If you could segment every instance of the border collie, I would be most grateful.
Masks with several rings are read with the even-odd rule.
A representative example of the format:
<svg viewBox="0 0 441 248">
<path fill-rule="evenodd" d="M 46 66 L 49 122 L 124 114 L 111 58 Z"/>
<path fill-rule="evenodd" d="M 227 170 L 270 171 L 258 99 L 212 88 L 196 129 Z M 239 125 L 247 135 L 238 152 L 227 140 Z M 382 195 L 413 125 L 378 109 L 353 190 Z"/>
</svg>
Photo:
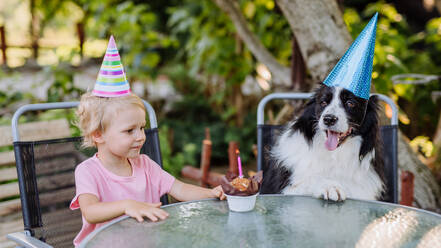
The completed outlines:
<svg viewBox="0 0 441 248">
<path fill-rule="evenodd" d="M 312 98 L 306 104 L 300 117 L 286 125 L 271 150 L 269 168 L 264 172 L 264 176 L 261 193 L 265 194 L 274 193 L 301 195 L 311 195 L 325 200 L 342 201 L 348 197 L 353 198 L 371 200 L 376 200 L 380 199 L 384 190 L 382 147 L 379 135 L 379 121 L 377 113 L 377 96 L 371 96 L 369 100 L 358 97 L 348 90 L 340 87 L 331 87 L 321 84 Z"/>
</svg>

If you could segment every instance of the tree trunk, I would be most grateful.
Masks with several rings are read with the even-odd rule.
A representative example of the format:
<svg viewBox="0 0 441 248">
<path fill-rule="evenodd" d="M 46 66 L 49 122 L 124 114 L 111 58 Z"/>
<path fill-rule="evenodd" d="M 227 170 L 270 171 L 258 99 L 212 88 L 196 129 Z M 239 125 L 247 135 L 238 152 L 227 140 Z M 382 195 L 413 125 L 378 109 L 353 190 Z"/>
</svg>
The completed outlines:
<svg viewBox="0 0 441 248">
<path fill-rule="evenodd" d="M 435 134 L 433 140 L 433 144 L 437 147 L 441 148 L 441 113 L 440 113 L 437 126 Z"/>
<path fill-rule="evenodd" d="M 441 13 L 441 0 L 435 0 L 435 6 L 439 13 L 440 15 Z"/>
<path fill-rule="evenodd" d="M 306 66 L 304 60 L 300 51 L 300 48 L 297 41 L 296 40 L 295 36 L 293 34 L 292 43 L 291 68 L 291 80 L 293 85 L 292 89 L 295 91 L 303 91 L 310 90 L 309 84 L 306 83 Z"/>
<path fill-rule="evenodd" d="M 341 12 L 336 1 L 310 0 L 306 3 L 300 0 L 280 0 L 276 1 L 289 23 L 291 28 L 297 39 L 303 58 L 305 59 L 306 65 L 314 81 L 323 81 L 327 75 L 352 42 L 352 39 L 343 20 Z"/>
<path fill-rule="evenodd" d="M 38 26 L 39 26 L 36 14 L 35 0 L 30 0 L 31 21 L 30 23 L 31 43 L 32 52 L 32 56 L 35 61 L 38 59 L 38 52 L 39 48 L 38 41 L 38 32 L 39 34 Z"/>
<path fill-rule="evenodd" d="M 422 208 L 432 210 L 440 210 L 440 200 L 441 192 L 440 187 L 428 167 L 420 161 L 409 145 L 409 140 L 399 132 L 398 143 L 398 160 L 400 171 L 411 171 L 415 175 L 414 182 L 414 204 L 412 205 Z"/>
<path fill-rule="evenodd" d="M 310 73 L 315 80 L 323 80 L 336 63 L 342 56 L 351 44 L 352 40 L 344 23 L 341 12 L 335 0 L 310 0 L 306 2 L 301 0 L 275 0 L 287 19 L 299 45 L 303 58 Z M 427 209 L 440 209 L 441 203 L 440 199 L 441 195 L 441 190 L 430 170 L 419 160 L 417 156 L 410 148 L 407 141 L 400 132 L 398 144 L 398 161 L 400 170 L 408 170 L 415 174 L 414 205 L 420 207 Z M 267 66 L 273 75 L 281 71 L 287 71 L 277 61 L 260 42 L 252 32 L 248 29 L 244 18 L 236 2 L 231 0 L 214 0 L 217 5 L 229 15 L 233 22 L 240 37 L 256 58 Z M 285 82 L 290 82 L 289 73 L 282 73 L 277 75 Z"/>
<path fill-rule="evenodd" d="M 247 25 L 246 20 L 241 11 L 236 1 L 234 0 L 214 0 L 218 7 L 228 14 L 235 26 L 238 34 L 248 48 L 259 61 L 264 64 L 268 67 L 272 74 L 274 83 L 276 84 L 283 85 L 287 87 L 291 86 L 290 73 L 290 68 L 287 67 L 280 64 L 272 54 L 267 50 L 256 36 L 250 30 Z"/>
</svg>

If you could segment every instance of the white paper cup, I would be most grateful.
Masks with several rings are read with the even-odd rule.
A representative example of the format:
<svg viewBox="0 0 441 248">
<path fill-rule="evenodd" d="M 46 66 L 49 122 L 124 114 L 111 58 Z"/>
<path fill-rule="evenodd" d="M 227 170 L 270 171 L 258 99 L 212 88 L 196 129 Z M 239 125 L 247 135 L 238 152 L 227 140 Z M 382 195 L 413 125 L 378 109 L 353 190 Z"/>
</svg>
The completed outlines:
<svg viewBox="0 0 441 248">
<path fill-rule="evenodd" d="M 226 195 L 229 208 L 231 211 L 240 212 L 245 212 L 253 210 L 255 206 L 256 200 L 256 198 L 259 193 L 257 193 L 257 194 L 249 196 L 237 196 L 224 194 Z"/>
</svg>

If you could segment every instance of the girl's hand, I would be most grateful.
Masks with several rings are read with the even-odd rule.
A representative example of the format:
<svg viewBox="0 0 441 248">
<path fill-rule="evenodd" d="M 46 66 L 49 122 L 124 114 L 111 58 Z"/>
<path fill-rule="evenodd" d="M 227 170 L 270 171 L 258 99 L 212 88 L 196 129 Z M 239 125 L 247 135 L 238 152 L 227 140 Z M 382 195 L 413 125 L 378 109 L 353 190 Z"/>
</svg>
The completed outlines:
<svg viewBox="0 0 441 248">
<path fill-rule="evenodd" d="M 215 197 L 220 199 L 221 200 L 225 200 L 226 197 L 221 186 L 220 185 L 216 187 L 212 189 L 211 188 L 211 192 Z"/>
<path fill-rule="evenodd" d="M 158 221 L 159 219 L 163 220 L 167 218 L 169 215 L 167 212 L 159 208 L 160 207 L 162 203 L 161 202 L 157 203 L 148 203 L 140 202 L 132 200 L 125 200 L 124 205 L 124 210 L 125 214 L 136 219 L 138 222 L 142 222 L 145 219 L 142 217 L 146 217 L 149 219 L 154 222 Z"/>
</svg>

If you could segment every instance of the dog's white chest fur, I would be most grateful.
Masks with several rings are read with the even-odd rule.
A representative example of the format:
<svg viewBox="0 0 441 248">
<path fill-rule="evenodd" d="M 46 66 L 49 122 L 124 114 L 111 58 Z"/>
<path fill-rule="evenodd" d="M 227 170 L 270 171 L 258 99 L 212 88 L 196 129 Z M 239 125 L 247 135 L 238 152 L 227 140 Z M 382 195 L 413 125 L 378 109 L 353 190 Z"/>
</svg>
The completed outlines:
<svg viewBox="0 0 441 248">
<path fill-rule="evenodd" d="M 375 158 L 374 150 L 365 155 L 360 162 L 359 155 L 360 148 L 362 141 L 360 136 L 350 137 L 334 151 L 327 150 L 324 143 L 326 139 L 324 132 L 317 132 L 310 144 L 306 141 L 304 136 L 297 130 L 294 134 L 287 130 L 281 136 L 277 143 L 272 151 L 272 156 L 277 159 L 278 166 L 284 166 L 293 172 L 290 179 L 292 184 L 287 186 L 282 193 L 286 194 L 305 195 L 310 195 L 332 200 L 343 200 L 348 197 L 353 198 L 371 200 L 378 198 L 381 193 L 383 186 L 380 178 L 371 165 L 371 160 Z"/>
</svg>

